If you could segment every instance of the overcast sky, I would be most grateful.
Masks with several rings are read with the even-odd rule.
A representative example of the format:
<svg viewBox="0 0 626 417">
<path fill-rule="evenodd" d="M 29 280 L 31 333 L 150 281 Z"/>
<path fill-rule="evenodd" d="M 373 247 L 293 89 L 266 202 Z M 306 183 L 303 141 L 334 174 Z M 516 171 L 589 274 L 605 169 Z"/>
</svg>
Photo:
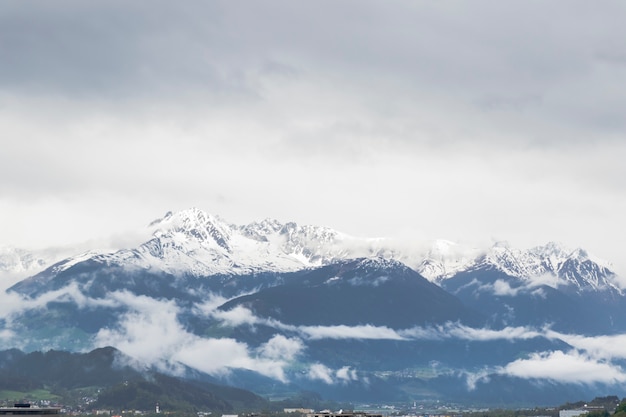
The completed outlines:
<svg viewBox="0 0 626 417">
<path fill-rule="evenodd" d="M 5 0 L 0 8 L 0 245 L 30 248 L 69 243 L 116 234 L 145 225 L 167 211 L 197 207 L 237 224 L 269 217 L 306 224 L 326 225 L 355 236 L 411 238 L 420 241 L 438 238 L 479 243 L 504 240 L 522 249 L 555 240 L 585 249 L 612 262 L 626 275 L 626 163 L 626 3 L 619 1 L 282 1 L 55 1 Z"/>
</svg>

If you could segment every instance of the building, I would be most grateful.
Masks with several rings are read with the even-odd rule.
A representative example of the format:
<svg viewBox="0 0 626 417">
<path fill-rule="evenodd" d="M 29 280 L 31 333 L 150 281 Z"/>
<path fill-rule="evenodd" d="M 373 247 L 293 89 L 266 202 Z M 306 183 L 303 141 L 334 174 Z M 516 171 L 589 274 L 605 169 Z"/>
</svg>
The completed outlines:
<svg viewBox="0 0 626 417">
<path fill-rule="evenodd" d="M 573 409 L 569 410 L 560 410 L 559 413 L 559 417 L 577 417 L 588 413 L 589 411 L 585 409 Z"/>
<path fill-rule="evenodd" d="M 372 414 L 360 411 L 347 411 L 341 410 L 335 413 L 327 411 L 322 411 L 318 413 L 307 413 L 307 417 L 383 417 L 383 414 Z"/>
<path fill-rule="evenodd" d="M 5 416 L 18 416 L 41 417 L 45 417 L 56 416 L 62 413 L 60 407 L 33 407 L 27 403 L 20 403 L 13 406 L 15 407 L 0 407 L 0 417 Z"/>
</svg>

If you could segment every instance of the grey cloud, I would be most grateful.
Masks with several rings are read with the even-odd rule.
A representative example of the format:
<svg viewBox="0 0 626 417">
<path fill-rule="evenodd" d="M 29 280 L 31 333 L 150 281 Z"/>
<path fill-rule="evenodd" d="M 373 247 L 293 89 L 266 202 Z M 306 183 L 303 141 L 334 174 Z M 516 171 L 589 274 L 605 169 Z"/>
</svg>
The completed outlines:
<svg viewBox="0 0 626 417">
<path fill-rule="evenodd" d="M 603 82 L 591 74 L 595 51 L 616 51 L 606 43 L 624 30 L 615 17 L 621 6 L 613 2 L 591 9 L 581 1 L 548 7 L 538 2 L 519 2 L 495 5 L 491 2 L 446 4 L 357 2 L 322 2 L 293 4 L 285 1 L 240 5 L 229 2 L 184 2 L 173 5 L 166 2 L 92 2 L 62 1 L 47 5 L 31 2 L 12 2 L 2 13 L 2 51 L 10 63 L 0 70 L 0 81 L 6 90 L 40 92 L 48 90 L 60 95 L 164 98 L 197 94 L 205 102 L 216 94 L 222 102 L 241 93 L 248 100 L 265 95 L 261 74 L 307 74 L 305 82 L 325 81 L 349 94 L 357 94 L 374 113 L 402 111 L 393 103 L 414 104 L 422 96 L 435 106 L 464 102 L 470 106 L 482 97 L 512 97 L 497 100 L 500 104 L 525 102 L 527 97 L 543 97 L 562 83 L 576 83 L 584 88 L 586 83 Z M 605 106 L 585 108 L 599 117 Z M 590 28 L 584 32 L 577 29 L 583 24 Z M 577 97 L 582 106 L 585 102 L 585 95 Z"/>
<path fill-rule="evenodd" d="M 185 2 L 174 5 L 164 2 L 90 2 L 62 1 L 49 6 L 15 1 L 3 13 L 3 53 L 12 64 L 0 68 L 0 81 L 5 91 L 82 99 L 85 93 L 97 101 L 111 95 L 119 107 L 126 100 L 140 100 L 135 107 L 179 108 L 193 113 L 200 109 L 228 108 L 242 119 L 250 119 L 250 111 L 278 118 L 280 145 L 291 145 L 296 151 L 322 141 L 337 150 L 338 142 L 346 146 L 345 156 L 369 141 L 374 149 L 394 143 L 457 143 L 463 140 L 485 140 L 486 132 L 498 127 L 504 131 L 491 144 L 533 140 L 569 146 L 578 136 L 568 125 L 582 123 L 589 129 L 596 125 L 621 127 L 615 110 L 625 95 L 601 87 L 620 78 L 615 74 L 601 77 L 593 72 L 594 49 L 606 50 L 606 39 L 614 39 L 622 26 L 600 23 L 603 17 L 613 23 L 615 3 L 591 10 L 582 2 L 550 8 L 535 2 L 517 2 L 500 5 L 479 1 L 468 5 L 359 2 L 357 7 L 350 2 L 292 3 L 280 1 L 242 6 L 228 2 Z M 338 101 L 341 117 L 331 118 L 314 114 Z M 507 114 L 537 107 L 521 116 L 493 114 L 493 109 L 505 109 Z M 557 128 L 569 133 L 567 141 L 552 132 Z M 581 33 L 575 29 L 583 22 L 594 29 Z M 276 74 L 296 79 L 289 82 L 272 80 Z M 302 114 L 291 110 L 303 106 Z M 352 136 L 360 146 L 350 144 Z M 481 115 L 486 107 L 491 115 Z M 518 130 L 527 134 L 510 135 Z"/>
<path fill-rule="evenodd" d="M 227 217 L 249 220 L 268 216 L 328 225 L 359 236 L 408 236 L 482 242 L 495 236 L 532 245 L 555 239 L 582 246 L 617 263 L 624 237 L 608 232 L 623 226 L 624 124 L 621 109 L 626 108 L 621 58 L 626 32 L 621 20 L 625 5 L 614 0 L 591 6 L 584 1 L 543 3 L 534 1 L 453 3 L 393 2 L 300 2 L 278 1 L 244 4 L 231 2 L 95 1 L 62 0 L 45 3 L 30 0 L 4 2 L 0 15 L 0 54 L 8 65 L 0 65 L 0 128 L 3 138 L 0 160 L 0 203 L 7 218 L 21 215 L 25 225 L 5 220 L 6 239 L 34 242 L 94 237 L 88 233 L 117 232 L 163 211 L 199 205 Z M 53 225 L 36 215 L 42 211 L 59 220 Z M 320 204 L 320 197 L 335 204 Z"/>
<path fill-rule="evenodd" d="M 85 3 L 71 0 L 51 3 L 25 2 L 12 2 L 1 15 L 2 51 L 9 65 L 3 65 L 0 76 L 4 89 L 23 89 L 33 94 L 53 94 L 83 97 L 111 95 L 120 99 L 138 92 L 149 95 L 152 90 L 162 91 L 200 84 L 215 89 L 219 76 L 210 55 L 212 43 L 219 45 L 221 41 L 197 32 L 202 25 L 209 27 L 216 13 L 210 9 L 210 3 L 196 3 L 194 9 L 171 5 L 166 2 L 141 2 L 130 5 L 118 1 Z M 197 43 L 200 38 L 204 44 Z"/>
</svg>

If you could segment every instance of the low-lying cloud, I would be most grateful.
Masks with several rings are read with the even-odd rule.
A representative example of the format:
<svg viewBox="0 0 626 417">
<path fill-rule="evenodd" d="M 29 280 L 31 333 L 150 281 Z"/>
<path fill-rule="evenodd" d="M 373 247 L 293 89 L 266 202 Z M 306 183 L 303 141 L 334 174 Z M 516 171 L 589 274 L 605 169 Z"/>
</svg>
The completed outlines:
<svg viewBox="0 0 626 417">
<path fill-rule="evenodd" d="M 455 323 L 449 323 L 439 326 L 419 327 L 397 330 L 382 326 L 365 325 L 361 326 L 304 326 L 282 325 L 274 321 L 272 324 L 277 328 L 294 331 L 304 340 L 334 339 L 419 341 L 420 340 L 464 340 L 470 342 L 484 342 L 502 340 L 511 342 L 539 338 L 555 341 L 559 340 L 571 345 L 572 349 L 566 352 L 559 350 L 533 353 L 526 357 L 518 359 L 503 366 L 474 372 L 467 372 L 466 377 L 468 388 L 473 389 L 480 383 L 489 380 L 490 375 L 505 375 L 525 379 L 549 380 L 563 383 L 586 384 L 602 383 L 607 384 L 626 382 L 626 373 L 621 366 L 610 362 L 615 359 L 626 359 L 626 335 L 591 337 L 556 332 L 547 327 L 542 328 L 522 327 L 507 327 L 500 329 L 474 328 Z M 357 377 L 355 373 L 350 373 L 350 378 L 341 378 L 336 371 L 321 364 L 313 364 L 307 374 L 309 378 L 330 383 Z M 250 310 L 234 312 L 230 314 L 247 317 L 246 324 L 259 323 L 261 319 L 251 319 L 254 315 Z M 505 292 L 515 291 L 508 287 L 501 289 Z M 229 320 L 228 324 L 235 324 L 234 320 Z"/>
<path fill-rule="evenodd" d="M 4 345 L 14 343 L 16 333 L 12 321 L 26 311 L 46 308 L 51 301 L 74 303 L 79 309 L 118 308 L 123 312 L 114 326 L 103 328 L 93 336 L 92 347 L 114 346 L 132 359 L 134 367 L 152 367 L 172 373 L 181 373 L 187 367 L 218 376 L 226 376 L 236 369 L 250 370 L 285 383 L 289 378 L 289 367 L 303 360 L 308 341 L 331 340 L 385 340 L 402 342 L 437 341 L 444 342 L 458 340 L 472 342 L 508 341 L 513 342 L 539 338 L 566 343 L 570 348 L 550 351 L 535 352 L 499 367 L 465 372 L 469 390 L 489 379 L 490 375 L 504 375 L 518 378 L 580 384 L 612 384 L 626 382 L 626 372 L 622 367 L 626 357 L 626 334 L 594 337 L 556 332 L 549 328 L 507 327 L 501 329 L 473 328 L 458 323 L 401 329 L 370 325 L 298 326 L 256 316 L 251 310 L 242 306 L 226 311 L 217 309 L 227 300 L 220 297 L 209 298 L 205 303 L 193 306 L 192 311 L 204 317 L 216 320 L 225 327 L 264 326 L 276 329 L 276 333 L 255 348 L 233 338 L 205 338 L 191 332 L 180 320 L 180 316 L 188 311 L 174 301 L 135 295 L 127 291 L 111 292 L 106 299 L 94 298 L 84 295 L 75 283 L 32 299 L 13 292 L 6 293 L 4 302 L 0 305 L 0 318 L 3 324 L 0 335 Z M 356 369 L 345 366 L 333 369 L 321 363 L 299 363 L 307 367 L 303 377 L 331 384 L 344 383 L 361 379 Z"/>
<path fill-rule="evenodd" d="M 329 385 L 338 384 L 344 384 L 350 382 L 359 380 L 359 378 L 356 370 L 346 366 L 336 370 L 320 363 L 315 363 L 309 367 L 307 377 L 312 380 L 320 380 Z"/>
<path fill-rule="evenodd" d="M 227 375 L 233 369 L 248 369 L 269 377 L 285 382 L 287 378 L 284 369 L 299 353 L 304 347 L 299 339 L 290 339 L 277 334 L 256 350 L 250 349 L 248 345 L 231 338 L 203 338 L 192 333 L 185 329 L 178 319 L 179 308 L 173 301 L 159 300 L 123 293 L 118 295 L 131 310 L 121 318 L 116 328 L 103 328 L 94 337 L 94 346 L 114 346 L 146 367 L 155 366 L 163 370 L 172 370 L 173 364 L 180 364 L 217 376 Z"/>
<path fill-rule="evenodd" d="M 333 326 L 304 326 L 298 327 L 298 331 L 307 338 L 312 340 L 321 339 L 348 339 L 371 340 L 405 340 L 405 338 L 396 331 L 384 326 L 378 326 L 366 325 L 356 326 L 337 325 Z"/>
<path fill-rule="evenodd" d="M 609 384 L 622 383 L 626 381 L 626 374 L 621 367 L 606 361 L 598 360 L 580 352 L 573 350 L 568 352 L 558 351 L 534 353 L 527 358 L 515 360 L 502 368 L 498 373 L 526 379 L 541 379 L 567 383 L 586 384 L 602 383 Z"/>
<path fill-rule="evenodd" d="M 546 336 L 562 340 L 577 349 L 585 352 L 592 357 L 605 360 L 615 360 L 626 359 L 626 334 L 607 335 L 599 336 L 588 336 L 567 334 L 549 331 Z"/>
<path fill-rule="evenodd" d="M 528 327 L 508 327 L 501 329 L 474 328 L 456 323 L 448 323 L 444 325 L 423 327 L 417 327 L 396 330 L 385 326 L 363 325 L 352 326 L 344 325 L 320 326 L 301 326 L 286 324 L 274 319 L 259 318 L 249 308 L 238 306 L 228 311 L 216 310 L 211 310 L 204 305 L 203 312 L 207 315 L 221 321 L 223 325 L 234 327 L 245 325 L 249 326 L 264 325 L 281 330 L 295 333 L 304 339 L 313 340 L 329 339 L 342 340 L 346 339 L 363 340 L 433 340 L 456 339 L 479 341 L 502 340 L 519 340 L 545 336 L 545 330 L 538 330 Z"/>
</svg>

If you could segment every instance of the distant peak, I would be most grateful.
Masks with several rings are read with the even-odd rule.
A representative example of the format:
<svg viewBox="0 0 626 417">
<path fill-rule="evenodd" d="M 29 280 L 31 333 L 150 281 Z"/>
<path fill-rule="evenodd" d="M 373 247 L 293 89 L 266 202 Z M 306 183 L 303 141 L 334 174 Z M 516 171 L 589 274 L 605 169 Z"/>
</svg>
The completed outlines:
<svg viewBox="0 0 626 417">
<path fill-rule="evenodd" d="M 581 248 L 577 248 L 571 253 L 571 257 L 582 258 L 580 259 L 585 259 L 589 258 L 589 253 L 585 250 Z"/>
<path fill-rule="evenodd" d="M 203 222 L 207 221 L 208 219 L 212 219 L 215 217 L 202 210 L 194 207 L 187 209 L 183 210 L 176 213 L 175 216 L 181 219 L 185 219 L 196 220 Z"/>
<path fill-rule="evenodd" d="M 556 257 L 564 259 L 575 259 L 581 261 L 589 259 L 597 263 L 604 265 L 608 265 L 608 262 L 596 258 L 589 254 L 589 252 L 581 248 L 571 249 L 559 242 L 549 242 L 545 245 L 536 247 L 530 250 L 530 252 L 546 257 Z"/>
<path fill-rule="evenodd" d="M 229 241 L 231 233 L 231 226 L 217 217 L 197 208 L 194 207 L 174 213 L 169 212 L 162 218 L 152 222 L 150 226 L 154 228 L 154 236 L 160 239 L 166 238 L 171 239 L 176 233 L 181 234 L 191 240 L 203 243 L 213 241 L 226 250 L 230 249 Z"/>
<path fill-rule="evenodd" d="M 551 241 L 544 245 L 534 248 L 534 250 L 537 250 L 547 254 L 552 254 L 556 255 L 563 256 L 572 252 L 567 246 L 559 242 Z"/>
<path fill-rule="evenodd" d="M 172 211 L 168 211 L 163 217 L 155 219 L 148 224 L 148 227 L 154 227 L 164 222 L 165 222 L 171 218 L 173 214 Z"/>
<path fill-rule="evenodd" d="M 507 242 L 509 241 L 496 241 L 492 246 L 492 248 L 499 248 L 506 249 L 510 249 L 510 244 Z"/>
<path fill-rule="evenodd" d="M 161 218 L 155 220 L 150 223 L 149 226 L 157 226 L 161 224 L 174 224 L 176 225 L 193 223 L 204 224 L 208 222 L 216 222 L 221 220 L 217 217 L 212 215 L 202 210 L 195 207 L 194 207 L 176 212 L 169 211 Z"/>
</svg>

